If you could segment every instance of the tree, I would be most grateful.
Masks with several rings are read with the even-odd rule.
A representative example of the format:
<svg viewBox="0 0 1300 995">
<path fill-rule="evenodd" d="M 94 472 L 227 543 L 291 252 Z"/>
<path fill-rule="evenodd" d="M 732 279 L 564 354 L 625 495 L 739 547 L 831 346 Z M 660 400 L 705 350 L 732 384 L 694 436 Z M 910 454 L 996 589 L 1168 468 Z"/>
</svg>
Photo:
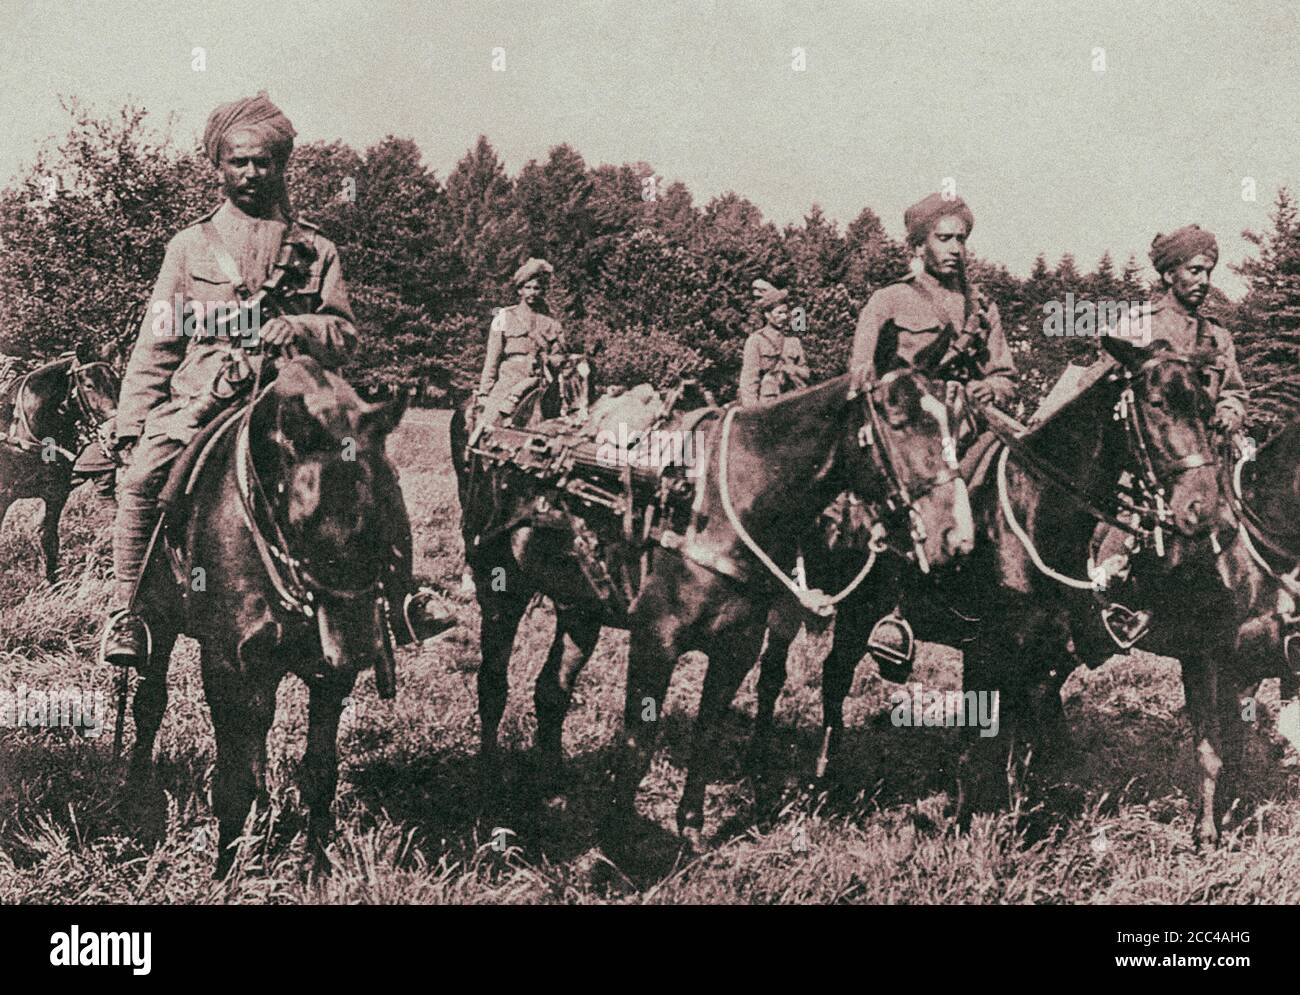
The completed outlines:
<svg viewBox="0 0 1300 995">
<path fill-rule="evenodd" d="M 462 303 L 461 307 L 485 312 L 493 304 L 499 305 L 510 276 L 521 261 L 526 234 L 514 209 L 513 187 L 495 151 L 485 136 L 479 136 L 475 146 L 457 164 L 447 179 L 436 221 L 440 243 L 453 252 L 457 263 L 454 281 L 449 290 Z"/>
<path fill-rule="evenodd" d="M 64 105 L 73 123 L 60 143 L 43 147 L 30 168 L 0 195 L 0 306 L 6 318 L 0 330 L 0 351 L 31 356 L 49 356 L 80 343 L 123 348 L 134 339 L 168 240 L 178 229 L 196 219 L 215 203 L 214 170 L 195 153 L 176 148 L 167 129 L 154 129 L 144 108 L 129 105 L 113 116 L 97 117 L 77 102 Z"/>
<path fill-rule="evenodd" d="M 1273 228 L 1266 233 L 1243 232 L 1244 237 L 1259 250 L 1258 258 L 1249 258 L 1233 269 L 1248 281 L 1248 291 L 1240 309 L 1236 345 L 1243 376 L 1251 392 L 1252 422 L 1269 429 L 1295 417 L 1300 407 L 1300 211 L 1290 191 L 1284 187 L 1279 190 L 1270 216 Z"/>
</svg>

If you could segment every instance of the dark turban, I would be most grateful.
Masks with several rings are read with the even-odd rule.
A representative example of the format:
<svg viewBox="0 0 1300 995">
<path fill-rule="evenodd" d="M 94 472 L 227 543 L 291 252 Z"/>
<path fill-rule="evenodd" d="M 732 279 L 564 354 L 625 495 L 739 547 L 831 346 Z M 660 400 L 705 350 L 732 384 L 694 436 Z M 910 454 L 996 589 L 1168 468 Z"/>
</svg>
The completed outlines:
<svg viewBox="0 0 1300 995">
<path fill-rule="evenodd" d="M 905 210 L 904 219 L 909 244 L 913 246 L 919 245 L 925 240 L 934 224 L 942 218 L 950 215 L 959 217 L 965 222 L 967 234 L 971 232 L 973 225 L 973 215 L 966 203 L 960 198 L 955 196 L 947 197 L 939 193 L 933 193 Z"/>
<path fill-rule="evenodd" d="M 1182 227 L 1167 235 L 1158 234 L 1153 240 L 1150 252 L 1150 259 L 1156 270 L 1162 274 L 1179 266 L 1196 256 L 1203 254 L 1209 256 L 1213 263 L 1217 263 L 1219 251 L 1215 235 L 1193 224 Z"/>
<path fill-rule="evenodd" d="M 203 136 L 203 149 L 214 165 L 219 165 L 222 141 L 227 134 L 238 131 L 250 133 L 273 150 L 282 160 L 287 160 L 296 134 L 292 124 L 279 108 L 270 101 L 264 90 L 254 97 L 237 100 L 217 107 L 210 115 Z"/>
</svg>

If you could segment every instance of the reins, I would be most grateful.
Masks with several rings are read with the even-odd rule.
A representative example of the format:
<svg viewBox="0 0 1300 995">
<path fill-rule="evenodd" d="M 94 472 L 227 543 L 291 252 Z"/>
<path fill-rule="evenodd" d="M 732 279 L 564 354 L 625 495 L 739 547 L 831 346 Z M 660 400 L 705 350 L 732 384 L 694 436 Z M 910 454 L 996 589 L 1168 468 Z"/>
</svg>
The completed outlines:
<svg viewBox="0 0 1300 995">
<path fill-rule="evenodd" d="M 810 589 L 790 578 L 746 529 L 734 507 L 729 486 L 729 458 L 731 426 L 740 407 L 733 405 L 726 410 L 720 431 L 718 461 L 718 488 L 723 510 L 729 524 L 753 556 L 807 610 L 822 617 L 832 616 L 838 604 L 857 590 L 871 572 L 880 554 L 887 549 L 887 528 L 881 520 L 873 523 L 866 561 L 847 586 L 833 596 L 819 589 Z M 877 452 L 875 442 L 878 436 L 882 447 L 887 445 L 875 406 L 873 390 L 902 372 L 894 371 L 875 384 L 863 387 L 851 386 L 846 401 L 862 395 L 869 417 L 858 432 L 859 447 L 872 451 L 873 463 L 886 483 L 889 510 L 906 509 L 912 522 L 912 536 L 918 545 L 924 541 L 924 533 L 905 485 L 898 476 L 887 452 Z M 918 497 L 957 478 L 954 469 L 927 483 Z M 799 577 L 803 580 L 803 570 L 798 569 Z"/>
</svg>

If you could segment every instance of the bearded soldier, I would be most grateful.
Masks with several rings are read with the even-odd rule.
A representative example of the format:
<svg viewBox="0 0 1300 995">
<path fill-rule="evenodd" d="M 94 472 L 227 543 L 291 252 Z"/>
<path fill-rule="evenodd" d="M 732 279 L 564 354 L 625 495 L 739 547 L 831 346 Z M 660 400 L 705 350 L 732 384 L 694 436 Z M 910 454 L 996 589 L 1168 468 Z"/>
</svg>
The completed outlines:
<svg viewBox="0 0 1300 995">
<path fill-rule="evenodd" d="M 1003 331 L 997 306 L 966 279 L 967 239 L 973 227 L 973 214 L 962 198 L 933 193 L 910 207 L 903 213 L 907 239 L 914 256 L 908 276 L 873 293 L 861 313 L 854 337 L 850 368 L 865 367 L 874 374 L 882 374 L 903 365 L 949 383 L 949 403 L 963 425 L 975 417 L 964 401 L 1006 407 L 1014 398 L 1015 365 Z M 911 628 L 898 610 L 877 622 L 869 640 L 869 650 L 878 657 L 910 666 L 915 650 Z M 970 442 L 974 432 L 967 432 L 963 441 Z"/>
<path fill-rule="evenodd" d="M 268 281 L 284 244 L 299 245 L 310 266 L 289 290 L 296 305 L 254 329 L 257 341 L 270 347 L 298 349 L 331 369 L 341 364 L 356 347 L 357 337 L 337 249 L 311 225 L 291 215 L 283 179 L 296 134 L 289 120 L 263 93 L 220 106 L 210 115 L 203 137 L 203 150 L 217 170 L 224 197 L 222 204 L 170 240 L 121 388 L 114 443 L 124 461 L 114 533 L 115 588 L 103 643 L 103 658 L 119 666 L 145 663 L 148 629 L 135 601 L 135 591 L 160 514 L 158 496 L 175 456 L 223 406 L 220 397 L 243 397 L 232 389 L 262 359 L 236 351 L 236 338 L 201 326 L 204 316 L 228 309 Z M 401 615 L 392 626 L 399 643 L 426 638 L 449 627 L 449 616 L 434 606 L 431 591 L 414 592 L 410 573 L 411 545 L 409 529 L 395 474 L 383 484 L 394 559 L 390 592 Z"/>
<path fill-rule="evenodd" d="M 756 304 L 764 319 L 764 326 L 748 337 L 744 349 L 738 397 L 741 405 L 748 406 L 772 400 L 786 392 L 807 386 L 810 373 L 799 338 L 785 334 L 789 324 L 788 290 L 776 288 L 765 281 L 755 281 Z"/>
<path fill-rule="evenodd" d="M 1149 342 L 1166 341 L 1175 352 L 1185 354 L 1208 353 L 1212 357 L 1206 369 L 1208 389 L 1215 407 L 1210 424 L 1227 436 L 1237 432 L 1244 422 L 1248 395 L 1235 356 L 1231 333 L 1199 311 L 1209 293 L 1212 273 L 1219 257 L 1216 236 L 1192 223 L 1166 235 L 1158 233 L 1153 240 L 1149 256 L 1161 279 L 1160 291 L 1150 304 Z M 1150 628 L 1150 612 L 1133 610 L 1112 602 L 1105 593 L 1121 584 L 1129 575 L 1129 536 L 1120 529 L 1103 522 L 1095 535 L 1092 575 L 1098 587 L 1098 600 L 1108 607 L 1108 628 L 1120 646 L 1132 645 Z M 1113 652 L 1114 647 L 1093 637 L 1099 634 L 1091 629 L 1076 641 L 1080 654 Z M 1132 321 L 1141 316 L 1130 314 L 1106 334 L 1132 332 Z"/>
</svg>

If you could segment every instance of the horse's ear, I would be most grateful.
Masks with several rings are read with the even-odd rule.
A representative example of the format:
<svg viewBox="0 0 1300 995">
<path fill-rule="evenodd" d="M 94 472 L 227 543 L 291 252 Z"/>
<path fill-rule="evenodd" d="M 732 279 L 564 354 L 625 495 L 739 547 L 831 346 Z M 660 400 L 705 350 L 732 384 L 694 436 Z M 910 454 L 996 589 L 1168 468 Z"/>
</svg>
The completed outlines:
<svg viewBox="0 0 1300 995">
<path fill-rule="evenodd" d="M 1154 350 L 1145 349 L 1121 338 L 1108 335 L 1101 338 L 1101 346 L 1108 354 L 1128 370 L 1135 373 L 1150 356 Z"/>
<path fill-rule="evenodd" d="M 409 399 L 409 394 L 405 391 L 399 391 L 389 401 L 365 405 L 359 417 L 359 427 L 363 433 L 375 433 L 385 437 L 396 428 L 405 412 Z"/>
</svg>

